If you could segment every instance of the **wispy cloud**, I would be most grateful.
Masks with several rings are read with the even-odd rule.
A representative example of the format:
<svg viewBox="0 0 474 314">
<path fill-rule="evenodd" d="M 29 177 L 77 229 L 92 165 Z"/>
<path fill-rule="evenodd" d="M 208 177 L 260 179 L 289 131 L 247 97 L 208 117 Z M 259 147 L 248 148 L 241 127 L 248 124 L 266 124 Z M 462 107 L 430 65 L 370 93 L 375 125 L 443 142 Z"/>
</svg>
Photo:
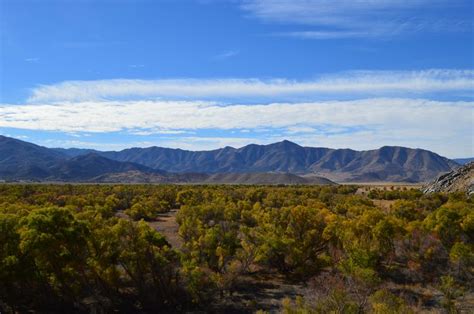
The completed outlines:
<svg viewBox="0 0 474 314">
<path fill-rule="evenodd" d="M 233 137 L 229 136 L 225 137 L 214 136 L 216 137 L 203 136 L 199 137 L 195 136 L 187 136 L 185 137 L 164 139 L 159 145 L 172 148 L 178 148 L 192 150 L 211 150 L 221 148 L 226 146 L 237 147 L 241 147 L 252 143 L 257 144 L 265 144 L 270 143 L 269 139 L 262 140 L 250 137 Z"/>
<path fill-rule="evenodd" d="M 351 96 L 389 96 L 408 95 L 412 94 L 418 97 L 422 94 L 448 92 L 471 92 L 474 88 L 474 70 L 463 70 L 433 69 L 421 71 L 360 71 L 346 72 L 324 76 L 313 80 L 301 81 L 282 79 L 263 80 L 257 79 L 211 79 L 205 80 L 189 79 L 167 80 L 127 80 L 123 79 L 90 81 L 68 81 L 51 85 L 43 85 L 33 89 L 29 101 L 34 103 L 115 99 L 125 98 L 130 99 L 153 99 L 160 98 L 217 100 L 223 98 L 235 98 L 240 101 L 244 98 L 256 99 L 255 97 L 271 98 L 276 97 L 292 100 L 310 99 L 324 94 L 328 95 Z"/>
<path fill-rule="evenodd" d="M 25 135 L 7 134 L 9 133 L 1 134 L 0 132 L 0 134 L 5 136 L 14 138 L 22 140 L 26 140 L 30 138 L 29 137 Z"/>
<path fill-rule="evenodd" d="M 228 50 L 214 56 L 214 59 L 222 60 L 223 59 L 228 59 L 236 56 L 239 55 L 240 51 L 236 50 Z"/>
<path fill-rule="evenodd" d="M 286 138 L 308 146 L 348 147 L 356 149 L 369 149 L 384 145 L 400 145 L 430 149 L 449 156 L 474 156 L 474 103 L 468 95 L 474 90 L 474 70 L 433 69 L 420 71 L 357 71 L 337 73 L 303 81 L 284 79 L 204 79 L 68 81 L 34 88 L 30 97 L 24 104 L 0 104 L 0 128 L 76 134 L 92 134 L 99 139 L 119 134 L 140 143 L 194 149 L 210 149 L 228 145 L 237 146 L 252 143 L 268 143 Z M 119 147 L 131 146 L 126 143 Z"/>
<path fill-rule="evenodd" d="M 372 37 L 374 34 L 360 31 L 357 32 L 355 31 L 297 31 L 295 32 L 287 32 L 275 33 L 276 36 L 291 37 L 305 39 L 336 39 L 344 37 Z"/>
<path fill-rule="evenodd" d="M 174 135 L 181 134 L 191 134 L 196 133 L 192 131 L 175 129 L 174 130 L 159 128 L 150 128 L 148 129 L 135 129 L 127 130 L 129 134 L 145 136 L 157 134 L 165 134 L 169 135 L 170 134 Z"/>
<path fill-rule="evenodd" d="M 241 7 L 252 16 L 268 23 L 276 23 L 300 26 L 307 26 L 304 30 L 295 32 L 281 33 L 282 35 L 310 39 L 326 39 L 356 37 L 390 37 L 406 33 L 431 32 L 472 31 L 472 20 L 469 14 L 459 15 L 459 8 L 468 12 L 472 9 L 472 2 L 464 0 L 382 0 L 378 1 L 368 0 L 280 0 L 276 1 L 258 0 L 246 0 L 242 2 Z M 454 17 L 451 13 L 458 10 Z"/>
<path fill-rule="evenodd" d="M 127 42 L 123 41 L 109 41 L 101 39 L 96 39 L 98 40 L 79 40 L 75 41 L 57 42 L 54 45 L 59 47 L 71 49 L 86 49 L 101 48 L 111 46 L 119 46 L 127 44 Z"/>
<path fill-rule="evenodd" d="M 314 133 L 318 131 L 316 128 L 307 126 L 301 126 L 295 125 L 297 126 L 291 126 L 287 128 L 287 133 L 290 134 L 309 133 Z"/>
<path fill-rule="evenodd" d="M 39 62 L 40 58 L 36 57 L 30 57 L 32 58 L 27 58 L 23 60 L 27 62 L 30 63 L 35 63 Z"/>
<path fill-rule="evenodd" d="M 214 102 L 184 101 L 96 101 L 38 105 L 33 104 L 12 106 L 6 105 L 0 106 L 0 127 L 35 130 L 70 132 L 93 132 L 97 133 L 122 131 L 127 132 L 162 130 L 177 131 L 251 129 L 286 129 L 299 137 L 310 136 L 317 138 L 337 138 L 347 144 L 354 143 L 354 134 L 364 133 L 371 134 L 366 138 L 374 143 L 395 142 L 395 138 L 402 142 L 412 142 L 428 148 L 435 143 L 450 143 L 450 149 L 473 153 L 473 125 L 474 102 L 445 102 L 416 99 L 394 99 L 378 98 L 353 101 L 314 102 L 304 103 L 276 103 L 253 105 L 231 105 L 223 106 Z M 357 132 L 335 132 L 331 137 L 331 129 L 343 129 L 352 127 Z M 308 134 L 309 128 L 318 130 Z M 328 129 L 318 131 L 321 127 Z"/>
<path fill-rule="evenodd" d="M 105 151 L 110 150 L 120 150 L 132 147 L 148 147 L 153 146 L 157 143 L 149 141 L 136 141 L 115 143 L 107 142 L 88 141 L 74 140 L 48 139 L 46 140 L 40 140 L 36 143 L 47 147 L 64 148 L 80 148 L 93 149 Z"/>
</svg>

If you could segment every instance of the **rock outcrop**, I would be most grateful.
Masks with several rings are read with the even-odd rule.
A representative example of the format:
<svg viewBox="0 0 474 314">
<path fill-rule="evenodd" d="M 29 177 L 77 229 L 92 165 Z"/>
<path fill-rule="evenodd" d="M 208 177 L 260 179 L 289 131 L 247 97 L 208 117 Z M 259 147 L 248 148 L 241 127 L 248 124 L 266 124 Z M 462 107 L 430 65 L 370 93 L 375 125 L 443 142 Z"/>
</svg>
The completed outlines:
<svg viewBox="0 0 474 314">
<path fill-rule="evenodd" d="M 423 189 L 423 193 L 444 192 L 456 192 L 460 191 L 465 192 L 470 195 L 474 193 L 474 162 L 471 162 L 451 172 L 442 175 L 437 179 Z"/>
</svg>

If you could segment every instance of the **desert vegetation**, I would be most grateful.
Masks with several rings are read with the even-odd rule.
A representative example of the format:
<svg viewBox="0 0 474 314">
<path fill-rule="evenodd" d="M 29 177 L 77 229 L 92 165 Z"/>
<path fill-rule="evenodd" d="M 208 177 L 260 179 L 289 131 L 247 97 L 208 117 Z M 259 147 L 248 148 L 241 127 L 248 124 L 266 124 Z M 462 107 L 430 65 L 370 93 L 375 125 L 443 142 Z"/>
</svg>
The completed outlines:
<svg viewBox="0 0 474 314">
<path fill-rule="evenodd" d="M 408 313 L 430 310 L 451 313 L 473 310 L 472 299 L 474 260 L 474 198 L 461 193 L 423 195 L 417 188 L 373 189 L 362 194 L 357 186 L 225 186 L 151 185 L 5 185 L 0 186 L 0 310 L 7 313 L 32 311 L 49 312 L 181 312 L 199 310 L 215 312 L 248 312 L 277 310 L 287 313 Z M 262 285 L 270 285 L 277 279 L 297 288 L 295 295 L 277 295 L 274 308 L 260 302 Z M 155 230 L 161 215 L 175 210 L 180 244 L 173 247 L 164 235 Z M 243 292 L 250 290 L 253 299 Z"/>
</svg>

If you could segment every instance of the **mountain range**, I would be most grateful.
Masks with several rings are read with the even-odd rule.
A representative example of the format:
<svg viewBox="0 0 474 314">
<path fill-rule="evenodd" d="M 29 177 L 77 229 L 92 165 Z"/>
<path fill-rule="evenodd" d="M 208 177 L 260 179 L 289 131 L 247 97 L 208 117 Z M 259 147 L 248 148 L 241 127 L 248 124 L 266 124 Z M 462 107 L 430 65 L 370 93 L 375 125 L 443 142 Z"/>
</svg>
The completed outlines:
<svg viewBox="0 0 474 314">
<path fill-rule="evenodd" d="M 465 165 L 474 161 L 474 158 L 456 158 L 458 159 L 454 159 L 452 160 L 461 165 Z"/>
<path fill-rule="evenodd" d="M 332 181 L 343 182 L 370 182 L 379 181 L 402 182 L 426 182 L 459 167 L 458 163 L 427 150 L 401 147 L 385 146 L 379 149 L 363 151 L 310 147 L 304 147 L 288 141 L 284 141 L 267 145 L 250 144 L 241 148 L 228 147 L 207 151 L 194 151 L 157 147 L 127 149 L 120 151 L 101 151 L 74 148 L 68 149 L 48 148 L 0 135 L 0 180 L 25 180 L 87 182 L 156 182 L 171 183 L 175 182 L 204 183 L 283 184 L 287 183 L 302 184 L 328 184 Z"/>
</svg>

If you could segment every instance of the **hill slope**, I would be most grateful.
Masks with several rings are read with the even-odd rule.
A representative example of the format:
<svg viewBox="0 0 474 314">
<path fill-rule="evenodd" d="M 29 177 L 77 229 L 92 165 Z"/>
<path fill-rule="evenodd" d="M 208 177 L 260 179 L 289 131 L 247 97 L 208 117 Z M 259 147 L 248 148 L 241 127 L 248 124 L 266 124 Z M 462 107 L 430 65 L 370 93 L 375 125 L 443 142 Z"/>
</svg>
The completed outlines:
<svg viewBox="0 0 474 314">
<path fill-rule="evenodd" d="M 72 158 L 65 154 L 58 151 L 26 142 L 3 136 L 0 136 L 0 179 L 5 180 L 63 181 L 94 181 L 94 178 L 109 173 L 117 173 L 135 170 L 144 173 L 152 173 L 156 175 L 163 175 L 164 172 L 141 165 L 127 162 L 121 162 L 109 159 L 94 153 L 90 153 Z"/>
<path fill-rule="evenodd" d="M 49 168 L 64 158 L 62 154 L 53 150 L 41 146 L 0 135 L 0 178 L 7 179 L 33 179 L 40 180 L 46 178 L 51 175 Z"/>
<path fill-rule="evenodd" d="M 221 173 L 210 175 L 203 183 L 236 184 L 266 184 L 270 185 L 283 184 L 308 184 L 331 185 L 336 183 L 324 178 L 318 177 L 306 178 L 292 174 L 286 173 Z"/>
<path fill-rule="evenodd" d="M 288 141 L 284 141 L 267 145 L 248 145 L 238 149 L 230 147 L 209 151 L 191 151 L 158 147 L 125 149 L 117 152 L 113 151 L 103 152 L 85 149 L 51 149 L 18 140 L 0 136 L 0 180 L 62 180 L 75 181 L 92 180 L 97 177 L 105 179 L 114 173 L 114 180 L 129 178 L 133 181 L 140 180 L 150 181 L 183 180 L 183 182 L 193 182 L 212 179 L 201 177 L 197 174 L 233 174 L 229 176 L 216 176 L 215 180 L 240 180 L 245 183 L 254 180 L 268 182 L 270 177 L 262 174 L 267 173 L 286 175 L 272 178 L 286 182 L 307 181 L 310 176 L 322 176 L 334 181 L 345 182 L 391 181 L 396 182 L 427 182 L 440 175 L 460 166 L 456 163 L 427 150 L 385 146 L 379 149 L 364 151 L 357 151 L 349 149 L 338 149 L 303 147 Z M 252 177 L 238 176 L 234 174 L 249 174 L 256 174 Z M 294 177 L 288 174 L 299 175 Z"/>
<path fill-rule="evenodd" d="M 375 181 L 388 181 L 427 182 L 441 174 L 457 168 L 458 164 L 446 158 L 427 150 L 385 146 L 379 149 L 364 151 L 357 151 L 349 149 L 336 149 L 304 147 L 288 141 L 266 145 L 259 145 L 251 144 L 238 149 L 230 147 L 209 151 L 191 151 L 158 147 L 125 149 L 117 152 L 98 152 L 103 156 L 114 160 L 138 163 L 148 167 L 178 173 L 196 172 L 207 173 L 259 173 L 272 172 L 302 174 L 314 173 L 338 181 L 360 182 Z"/>
<path fill-rule="evenodd" d="M 450 160 L 440 156 L 432 152 L 420 149 L 413 149 L 401 147 L 392 147 L 386 146 L 379 149 L 359 152 L 347 150 L 336 150 L 331 152 L 319 162 L 313 165 L 311 169 L 316 172 L 327 175 L 330 178 L 341 181 L 361 182 L 384 181 L 388 181 L 397 182 L 401 181 L 412 182 L 422 182 L 431 180 L 440 174 L 454 169 L 459 166 Z"/>
<path fill-rule="evenodd" d="M 163 176 L 166 174 L 161 171 L 149 168 L 145 166 L 129 162 L 122 162 L 116 161 L 106 158 L 94 153 L 90 153 L 88 154 L 75 157 L 71 159 L 63 160 L 57 163 L 49 169 L 51 175 L 47 179 L 51 180 L 72 181 L 95 181 L 95 178 L 108 174 L 113 174 L 124 173 L 132 171 L 144 174 L 152 174 L 158 176 Z"/>
<path fill-rule="evenodd" d="M 175 174 L 161 175 L 132 170 L 131 171 L 116 173 L 107 173 L 94 179 L 95 182 L 114 183 L 181 183 L 204 184 L 249 184 L 274 185 L 283 184 L 287 185 L 302 184 L 329 185 L 334 185 L 335 183 L 325 178 L 319 177 L 304 178 L 293 174 L 273 173 L 230 173 L 208 174 L 194 174 L 190 173 L 184 174 Z"/>
<path fill-rule="evenodd" d="M 423 191 L 426 193 L 439 192 L 456 192 L 460 191 L 465 192 L 469 194 L 474 194 L 474 162 L 471 162 L 458 169 L 446 174 L 441 176 L 429 185 L 425 187 Z"/>
</svg>

